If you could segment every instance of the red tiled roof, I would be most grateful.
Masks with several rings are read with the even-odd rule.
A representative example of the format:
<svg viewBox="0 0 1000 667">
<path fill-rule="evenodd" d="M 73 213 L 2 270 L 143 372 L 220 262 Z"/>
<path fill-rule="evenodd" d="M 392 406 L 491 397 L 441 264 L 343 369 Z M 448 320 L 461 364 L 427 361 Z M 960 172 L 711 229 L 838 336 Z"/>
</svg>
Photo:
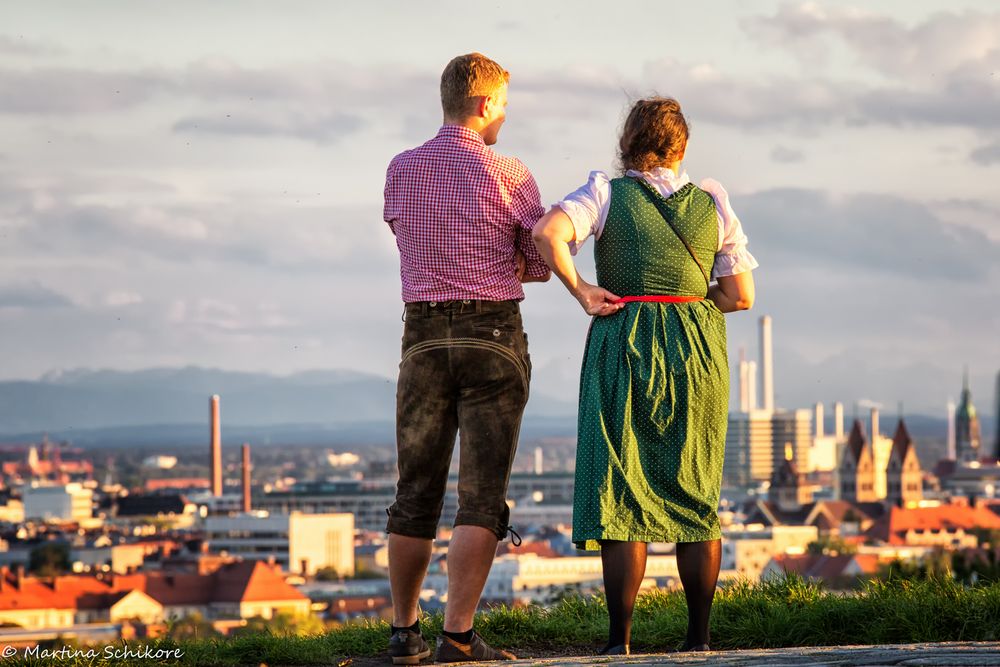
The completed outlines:
<svg viewBox="0 0 1000 667">
<path fill-rule="evenodd" d="M 17 582 L 17 577 L 11 573 L 5 572 L 0 575 L 0 610 L 7 611 L 38 609 L 75 609 L 75 602 L 67 600 L 63 597 L 56 594 L 48 585 L 33 577 L 24 577 L 18 587 Z"/>
<path fill-rule="evenodd" d="M 261 561 L 242 561 L 229 564 L 219 569 L 214 575 L 216 579 L 213 600 L 218 601 L 234 602 L 247 601 L 294 600 L 304 600 L 308 598 L 285 581 L 275 568 Z"/>
<path fill-rule="evenodd" d="M 1000 529 L 1000 517 L 984 507 L 972 507 L 965 505 L 950 504 L 937 507 L 915 508 L 902 508 L 894 507 L 867 531 L 867 536 L 892 544 L 903 544 L 905 533 L 910 530 L 919 531 L 939 531 L 944 530 L 953 531 L 960 528 L 966 531 L 977 528 Z"/>
<path fill-rule="evenodd" d="M 286 582 L 276 568 L 261 561 L 241 561 L 228 564 L 209 574 L 186 573 L 142 573 L 99 578 L 91 576 L 60 576 L 48 581 L 25 575 L 18 587 L 16 576 L 8 571 L 0 575 L 0 610 L 39 609 L 106 609 L 132 590 L 139 590 L 164 606 L 201 606 L 216 602 L 229 602 L 287 600 L 304 600 L 309 599 Z"/>
<path fill-rule="evenodd" d="M 159 479 L 150 479 L 146 481 L 144 486 L 147 491 L 153 491 L 167 489 L 210 488 L 210 483 L 207 479 L 201 478 L 161 478 Z"/>
<path fill-rule="evenodd" d="M 845 571 L 852 564 L 864 574 L 875 574 L 878 570 L 878 557 L 874 554 L 843 554 L 833 555 L 811 554 L 801 555 L 780 555 L 774 557 L 774 562 L 786 572 L 798 574 L 804 577 L 829 581 L 845 576 Z"/>
</svg>

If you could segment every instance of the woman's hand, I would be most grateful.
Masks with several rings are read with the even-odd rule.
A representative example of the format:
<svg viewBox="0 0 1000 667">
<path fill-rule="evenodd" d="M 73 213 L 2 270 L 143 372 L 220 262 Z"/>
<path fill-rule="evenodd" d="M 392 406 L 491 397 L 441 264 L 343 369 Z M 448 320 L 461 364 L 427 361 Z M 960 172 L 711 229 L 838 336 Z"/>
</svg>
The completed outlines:
<svg viewBox="0 0 1000 667">
<path fill-rule="evenodd" d="M 571 220 L 559 207 L 553 207 L 546 215 L 542 217 L 533 229 L 533 239 L 542 257 L 547 264 L 589 315 L 596 316 L 610 315 L 621 309 L 624 304 L 617 303 L 618 297 L 604 289 L 585 282 L 576 270 L 568 245 L 576 240 L 576 233 Z"/>
<path fill-rule="evenodd" d="M 615 314 L 625 305 L 619 302 L 619 297 L 605 289 L 588 283 L 580 279 L 574 294 L 587 314 L 593 316 L 605 316 Z"/>
</svg>

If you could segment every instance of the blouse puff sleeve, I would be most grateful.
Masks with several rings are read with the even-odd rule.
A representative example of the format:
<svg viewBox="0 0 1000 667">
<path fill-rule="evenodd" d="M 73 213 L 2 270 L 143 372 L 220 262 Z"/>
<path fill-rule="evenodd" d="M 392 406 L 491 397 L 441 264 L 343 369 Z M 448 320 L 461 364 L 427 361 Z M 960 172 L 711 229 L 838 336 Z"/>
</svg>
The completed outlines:
<svg viewBox="0 0 1000 667">
<path fill-rule="evenodd" d="M 570 252 L 575 256 L 590 235 L 599 238 L 608 215 L 611 190 L 610 180 L 606 173 L 599 171 L 591 171 L 587 183 L 568 195 L 556 204 L 571 220 L 575 230 L 575 240 L 569 243 Z"/>
<path fill-rule="evenodd" d="M 720 243 L 714 261 L 711 273 L 711 278 L 730 276 L 750 271 L 758 267 L 758 263 L 747 248 L 748 239 L 743 230 L 739 219 L 733 210 L 726 191 L 721 184 L 713 179 L 704 179 L 699 187 L 711 195 L 715 203 L 719 226 L 719 235 Z"/>
<path fill-rule="evenodd" d="M 699 186 L 712 196 L 716 206 L 720 241 L 712 269 L 712 278 L 734 275 L 755 269 L 759 265 L 747 248 L 748 240 L 729 201 L 728 195 L 722 185 L 713 179 L 705 179 Z M 589 237 L 599 238 L 608 215 L 611 191 L 610 179 L 605 172 L 592 171 L 586 183 L 556 204 L 571 220 L 575 230 L 575 240 L 569 244 L 571 253 L 575 255 Z"/>
</svg>

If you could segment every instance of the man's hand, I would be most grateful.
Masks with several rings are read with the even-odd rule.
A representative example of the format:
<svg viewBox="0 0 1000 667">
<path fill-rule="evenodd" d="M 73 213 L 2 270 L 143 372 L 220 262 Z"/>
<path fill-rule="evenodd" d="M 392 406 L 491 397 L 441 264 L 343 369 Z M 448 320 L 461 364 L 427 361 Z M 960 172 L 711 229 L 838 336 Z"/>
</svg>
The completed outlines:
<svg viewBox="0 0 1000 667">
<path fill-rule="evenodd" d="M 625 304 L 619 302 L 619 297 L 603 288 L 580 281 L 577 288 L 575 296 L 588 315 L 597 316 L 607 316 L 618 312 Z"/>
</svg>

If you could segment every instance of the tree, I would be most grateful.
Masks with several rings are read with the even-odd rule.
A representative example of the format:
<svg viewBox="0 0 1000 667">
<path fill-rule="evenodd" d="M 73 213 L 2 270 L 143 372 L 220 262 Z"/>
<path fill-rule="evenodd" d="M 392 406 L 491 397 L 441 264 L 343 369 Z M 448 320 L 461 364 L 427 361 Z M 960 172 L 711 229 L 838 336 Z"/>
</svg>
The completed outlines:
<svg viewBox="0 0 1000 667">
<path fill-rule="evenodd" d="M 67 544 L 50 542 L 32 549 L 29 555 L 29 571 L 37 576 L 50 577 L 65 573 L 70 569 L 69 548 Z"/>
<path fill-rule="evenodd" d="M 807 544 L 807 553 L 814 555 L 828 555 L 832 556 L 849 554 L 853 554 L 857 552 L 857 546 L 847 542 L 837 537 L 821 537 L 815 541 Z"/>
<path fill-rule="evenodd" d="M 220 636 L 220 634 L 209 621 L 205 620 L 203 616 L 197 612 L 181 619 L 175 619 L 168 622 L 168 626 L 167 635 L 173 639 L 177 640 L 190 639 L 201 639 Z"/>
</svg>

